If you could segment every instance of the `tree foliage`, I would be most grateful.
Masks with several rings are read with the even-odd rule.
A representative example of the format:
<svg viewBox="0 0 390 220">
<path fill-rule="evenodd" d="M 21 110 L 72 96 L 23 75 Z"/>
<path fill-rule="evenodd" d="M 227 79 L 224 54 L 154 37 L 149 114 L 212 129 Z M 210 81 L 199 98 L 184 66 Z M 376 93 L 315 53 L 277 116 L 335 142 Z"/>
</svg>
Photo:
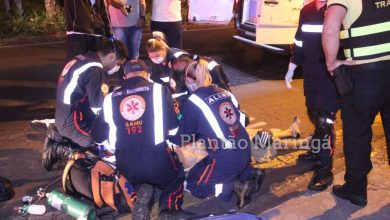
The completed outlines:
<svg viewBox="0 0 390 220">
<path fill-rule="evenodd" d="M 56 16 L 62 9 L 63 3 L 63 1 L 59 0 L 44 0 L 45 8 L 47 16 L 52 17 Z"/>
</svg>

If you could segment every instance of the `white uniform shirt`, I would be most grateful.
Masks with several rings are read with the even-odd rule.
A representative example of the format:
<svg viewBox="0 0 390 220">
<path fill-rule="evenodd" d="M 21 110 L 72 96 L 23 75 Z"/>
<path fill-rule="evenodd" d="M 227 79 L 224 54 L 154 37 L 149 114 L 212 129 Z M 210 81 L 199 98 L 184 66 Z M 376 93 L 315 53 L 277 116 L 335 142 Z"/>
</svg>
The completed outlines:
<svg viewBox="0 0 390 220">
<path fill-rule="evenodd" d="M 151 20 L 153 21 L 164 22 L 175 22 L 180 21 L 182 20 L 181 13 L 181 1 L 179 0 L 153 0 Z"/>
</svg>

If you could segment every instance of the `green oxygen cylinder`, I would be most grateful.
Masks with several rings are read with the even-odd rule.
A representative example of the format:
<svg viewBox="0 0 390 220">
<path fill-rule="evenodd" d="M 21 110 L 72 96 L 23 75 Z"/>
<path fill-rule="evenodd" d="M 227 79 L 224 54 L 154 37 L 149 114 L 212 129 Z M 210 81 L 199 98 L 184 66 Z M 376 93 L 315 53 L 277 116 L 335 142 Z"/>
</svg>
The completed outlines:
<svg viewBox="0 0 390 220">
<path fill-rule="evenodd" d="M 57 209 L 67 214 L 80 220 L 91 220 L 95 218 L 96 216 L 96 209 L 91 205 L 85 203 L 73 197 L 64 194 L 57 191 L 52 191 L 52 192 L 45 194 L 48 199 L 48 204 Z"/>
</svg>

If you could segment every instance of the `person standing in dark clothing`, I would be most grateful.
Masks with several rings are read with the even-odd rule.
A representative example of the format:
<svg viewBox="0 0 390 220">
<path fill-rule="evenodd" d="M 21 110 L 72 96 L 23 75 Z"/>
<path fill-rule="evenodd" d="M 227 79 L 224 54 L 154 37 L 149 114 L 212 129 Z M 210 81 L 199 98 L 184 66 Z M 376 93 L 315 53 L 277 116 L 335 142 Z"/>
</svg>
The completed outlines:
<svg viewBox="0 0 390 220">
<path fill-rule="evenodd" d="M 8 18 L 11 19 L 12 17 L 12 10 L 11 10 L 12 8 L 10 2 L 11 4 L 11 0 L 3 0 L 5 8 L 5 11 Z M 16 6 L 18 11 L 17 10 L 19 17 L 23 18 L 22 17 L 24 16 L 24 12 L 23 7 L 22 0 L 13 0 Z"/>
<path fill-rule="evenodd" d="M 308 186 L 308 189 L 318 191 L 324 190 L 333 182 L 332 165 L 332 158 L 335 145 L 335 133 L 333 124 L 335 119 L 335 115 L 339 108 L 339 97 L 333 80 L 326 67 L 325 58 L 321 42 L 321 36 L 326 8 L 326 0 L 316 0 L 303 7 L 300 14 L 299 23 L 294 42 L 293 53 L 285 78 L 287 87 L 291 88 L 292 79 L 294 72 L 298 65 L 302 66 L 304 81 L 304 94 L 306 98 L 307 113 L 315 128 L 314 134 L 310 144 L 311 149 L 307 154 L 299 155 L 299 160 L 317 161 L 318 165 L 314 167 L 315 169 L 313 176 Z"/>
<path fill-rule="evenodd" d="M 367 187 L 368 183 L 367 176 L 372 168 L 371 156 L 372 126 L 377 114 L 381 114 L 384 129 L 388 147 L 389 143 L 390 113 L 390 4 L 379 0 L 366 1 L 362 0 L 328 0 L 328 10 L 325 20 L 322 44 L 325 52 L 327 68 L 333 74 L 342 64 L 349 74 L 348 79 L 352 82 L 353 88 L 344 96 L 341 111 L 341 116 L 343 123 L 343 130 L 344 150 L 346 169 L 343 185 L 335 185 L 332 190 L 337 197 L 348 200 L 354 204 L 361 206 L 367 206 Z M 347 60 L 341 60 L 337 58 L 337 52 L 340 42 L 343 47 L 344 53 Z"/>
<path fill-rule="evenodd" d="M 103 45 L 104 38 L 110 38 L 112 34 L 104 0 L 64 0 L 64 10 L 66 21 L 67 47 L 67 61 L 77 55 L 86 53 L 88 51 L 98 51 Z"/>
<path fill-rule="evenodd" d="M 175 48 L 182 49 L 182 25 L 181 4 L 182 0 L 153 0 L 152 6 L 151 23 L 151 32 L 159 31 L 165 34 L 168 45 Z"/>
</svg>

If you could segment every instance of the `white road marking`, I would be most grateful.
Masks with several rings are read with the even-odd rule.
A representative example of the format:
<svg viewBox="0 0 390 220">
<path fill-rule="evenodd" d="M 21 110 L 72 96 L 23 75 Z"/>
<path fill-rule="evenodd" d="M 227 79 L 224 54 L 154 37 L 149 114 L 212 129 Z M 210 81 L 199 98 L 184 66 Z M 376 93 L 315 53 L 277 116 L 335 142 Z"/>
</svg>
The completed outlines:
<svg viewBox="0 0 390 220">
<path fill-rule="evenodd" d="M 262 122 L 260 122 L 253 124 L 250 125 L 245 128 L 253 129 L 261 127 L 266 125 L 268 123 L 264 122 L 260 121 Z"/>
<path fill-rule="evenodd" d="M 46 125 L 48 128 L 50 124 L 54 124 L 55 123 L 55 119 L 44 119 L 42 120 L 34 120 L 30 122 L 33 123 L 42 123 Z"/>
</svg>

